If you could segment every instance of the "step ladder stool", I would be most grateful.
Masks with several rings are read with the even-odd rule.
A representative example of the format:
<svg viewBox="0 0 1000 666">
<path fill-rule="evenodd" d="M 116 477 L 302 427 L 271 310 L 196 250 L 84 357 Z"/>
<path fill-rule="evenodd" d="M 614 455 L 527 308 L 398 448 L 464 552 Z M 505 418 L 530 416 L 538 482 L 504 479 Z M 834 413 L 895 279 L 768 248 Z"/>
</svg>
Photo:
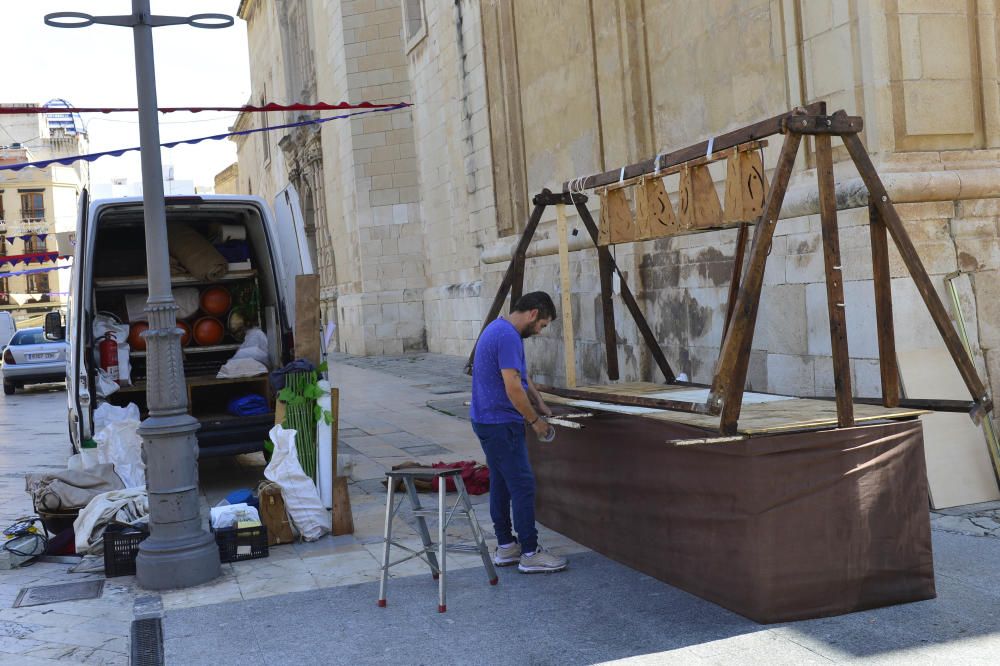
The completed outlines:
<svg viewBox="0 0 1000 666">
<path fill-rule="evenodd" d="M 446 612 L 447 552 L 479 553 L 492 586 L 498 584 L 498 578 L 483 535 L 461 475 L 461 469 L 406 468 L 386 472 L 387 490 L 383 556 L 381 566 L 378 607 L 387 606 L 386 591 L 389 574 L 389 568 L 418 557 L 428 563 L 433 577 L 439 581 L 439 612 Z M 408 498 L 417 522 L 416 529 L 423 543 L 423 549 L 417 551 L 392 540 L 392 520 Z M 473 534 L 474 544 L 463 543 L 447 544 L 446 530 L 455 516 L 461 516 L 467 518 Z M 414 478 L 436 478 L 438 490 L 438 506 L 434 509 L 422 507 L 415 485 Z M 457 497 L 453 506 L 447 507 L 446 490 L 447 478 L 453 478 L 457 491 Z M 427 515 L 437 517 L 438 538 L 436 542 L 432 541 L 426 519 Z M 407 551 L 411 554 L 394 562 L 390 562 L 390 551 L 391 545 Z M 400 480 L 404 483 L 405 492 L 397 504 L 394 500 L 395 489 Z"/>
</svg>

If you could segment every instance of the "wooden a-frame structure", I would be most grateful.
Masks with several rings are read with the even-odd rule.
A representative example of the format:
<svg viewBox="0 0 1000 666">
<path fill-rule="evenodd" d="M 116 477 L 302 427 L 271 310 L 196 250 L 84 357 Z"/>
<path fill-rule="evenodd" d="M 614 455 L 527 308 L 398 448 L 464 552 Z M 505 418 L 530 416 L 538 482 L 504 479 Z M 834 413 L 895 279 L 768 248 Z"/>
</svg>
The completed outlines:
<svg viewBox="0 0 1000 666">
<path fill-rule="evenodd" d="M 877 402 L 886 407 L 907 407 L 969 412 L 975 419 L 992 410 L 992 402 L 941 301 L 858 134 L 864 125 L 861 118 L 840 111 L 827 116 L 825 102 L 817 102 L 649 160 L 565 183 L 561 193 L 544 190 L 533 198 L 534 207 L 483 325 L 497 318 L 508 294 L 513 304 L 522 294 L 527 249 L 547 206 L 562 206 L 573 205 L 597 249 L 608 379 L 617 381 L 619 374 L 612 294 L 613 275 L 619 275 L 621 298 L 668 384 L 680 384 L 609 250 L 609 234 L 604 219 L 599 229 L 586 206 L 588 198 L 582 190 L 625 186 L 646 178 L 700 167 L 775 135 L 783 135 L 783 143 L 770 185 L 764 187 L 757 215 L 739 227 L 722 344 L 708 399 L 704 404 L 547 387 L 544 391 L 566 397 L 720 416 L 719 432 L 730 436 L 737 431 L 766 262 L 797 152 L 804 135 L 814 136 L 825 273 L 834 372 L 838 427 L 854 426 L 853 403 Z M 831 141 L 832 136 L 840 137 L 868 189 L 873 272 L 882 394 L 880 398 L 852 398 Z M 901 398 L 895 346 L 887 237 L 891 236 L 972 397 L 972 402 L 949 400 L 905 400 Z M 743 266 L 748 241 L 749 257 Z M 692 204 L 682 199 L 681 208 Z M 754 226 L 752 240 L 747 231 Z"/>
</svg>

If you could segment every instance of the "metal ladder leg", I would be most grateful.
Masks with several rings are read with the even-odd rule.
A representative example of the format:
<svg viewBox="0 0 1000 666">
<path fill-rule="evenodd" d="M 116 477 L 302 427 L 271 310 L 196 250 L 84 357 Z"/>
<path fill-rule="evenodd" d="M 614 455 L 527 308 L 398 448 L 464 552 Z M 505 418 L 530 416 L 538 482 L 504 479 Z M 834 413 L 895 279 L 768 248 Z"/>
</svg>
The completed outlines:
<svg viewBox="0 0 1000 666">
<path fill-rule="evenodd" d="M 488 547 L 477 519 L 469 496 L 464 481 L 460 476 L 456 476 L 455 481 L 459 496 L 458 501 L 463 504 L 472 532 L 478 548 L 491 585 L 496 585 L 499 581 L 493 562 L 489 555 Z"/>
<path fill-rule="evenodd" d="M 445 517 L 446 495 L 446 478 L 443 476 L 438 476 L 438 498 L 439 540 L 438 544 L 439 552 L 439 569 L 440 573 L 439 584 L 439 599 L 438 612 L 442 613 L 446 612 L 446 580 L 447 576 L 446 567 L 446 528 L 447 526 Z"/>
<path fill-rule="evenodd" d="M 432 575 L 434 579 L 438 579 L 439 573 L 438 561 L 433 549 L 433 545 L 425 517 L 419 512 L 423 509 L 412 477 L 404 477 L 404 483 L 406 491 L 413 509 L 414 509 L 417 526 L 417 530 L 422 540 L 424 548 L 427 552 L 427 559 L 431 568 Z"/>
<path fill-rule="evenodd" d="M 396 479 L 390 476 L 387 480 L 387 493 L 385 519 L 384 534 L 384 543 L 379 592 L 378 607 L 386 607 L 387 603 L 386 598 L 390 549 L 391 530 L 394 507 L 393 495 L 394 495 Z"/>
</svg>

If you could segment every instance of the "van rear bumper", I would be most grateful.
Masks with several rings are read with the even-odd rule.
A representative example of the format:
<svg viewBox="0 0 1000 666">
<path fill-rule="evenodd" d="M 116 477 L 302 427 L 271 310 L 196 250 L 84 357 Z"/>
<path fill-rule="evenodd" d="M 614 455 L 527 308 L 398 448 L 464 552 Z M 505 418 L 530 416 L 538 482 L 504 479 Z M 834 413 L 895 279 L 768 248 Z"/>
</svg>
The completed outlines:
<svg viewBox="0 0 1000 666">
<path fill-rule="evenodd" d="M 199 448 L 199 457 L 203 458 L 232 455 L 262 451 L 269 432 L 274 425 L 275 414 L 271 413 L 254 416 L 223 419 L 209 419 L 201 420 L 201 427 L 197 433 Z"/>
</svg>

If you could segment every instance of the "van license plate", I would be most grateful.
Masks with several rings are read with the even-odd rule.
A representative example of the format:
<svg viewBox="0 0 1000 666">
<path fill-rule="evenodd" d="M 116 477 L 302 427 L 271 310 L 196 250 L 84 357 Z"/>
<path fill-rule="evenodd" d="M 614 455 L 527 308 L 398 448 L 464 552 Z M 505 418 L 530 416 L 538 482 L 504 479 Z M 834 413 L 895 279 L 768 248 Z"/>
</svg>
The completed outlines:
<svg viewBox="0 0 1000 666">
<path fill-rule="evenodd" d="M 26 359 L 30 361 L 49 360 L 55 359 L 58 353 L 54 352 L 48 352 L 46 353 L 32 353 L 26 354 Z"/>
</svg>

